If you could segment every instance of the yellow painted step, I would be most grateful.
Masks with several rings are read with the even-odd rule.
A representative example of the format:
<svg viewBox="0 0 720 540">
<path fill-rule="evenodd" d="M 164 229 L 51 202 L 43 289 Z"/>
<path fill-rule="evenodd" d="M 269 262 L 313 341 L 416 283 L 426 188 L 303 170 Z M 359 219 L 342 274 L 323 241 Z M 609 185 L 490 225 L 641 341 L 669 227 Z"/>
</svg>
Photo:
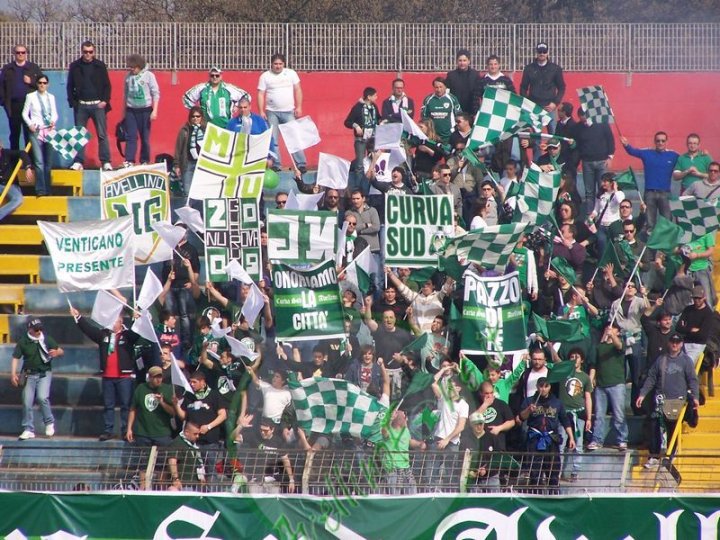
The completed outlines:
<svg viewBox="0 0 720 540">
<path fill-rule="evenodd" d="M 708 433 L 717 433 L 720 441 L 720 415 L 710 416 L 704 416 L 702 413 L 699 418 L 698 426 L 694 429 L 690 428 L 690 429 L 687 433 L 703 432 Z M 719 441 L 718 447 L 720 447 L 720 443 Z M 686 433 L 685 431 L 682 433 Z"/>
<path fill-rule="evenodd" d="M 40 257 L 36 255 L 0 255 L 0 276 L 28 276 L 29 281 L 32 285 L 39 283 L 40 262 Z"/>
<path fill-rule="evenodd" d="M 73 191 L 73 196 L 81 196 L 82 194 L 83 171 L 79 171 L 60 169 L 54 169 L 51 173 L 51 182 L 52 186 L 56 186 L 71 187 Z"/>
<path fill-rule="evenodd" d="M 692 451 L 715 450 L 720 447 L 720 435 L 716 433 L 707 433 L 696 431 L 696 432 L 685 434 L 682 438 L 682 452 Z"/>
<path fill-rule="evenodd" d="M 66 222 L 68 218 L 68 198 L 63 196 L 52 196 L 42 197 L 26 196 L 21 206 L 13 212 L 13 215 L 22 216 L 57 216 L 59 221 Z"/>
<path fill-rule="evenodd" d="M 708 416 L 720 416 L 720 399 L 716 398 L 708 398 L 704 405 L 699 408 L 699 413 L 702 418 L 703 415 Z"/>
<path fill-rule="evenodd" d="M 37 225 L 0 225 L 0 245 L 38 245 L 42 243 L 43 239 L 42 235 Z"/>
<path fill-rule="evenodd" d="M 0 343 L 5 344 L 10 343 L 10 335 L 9 314 L 0 314 Z"/>
<path fill-rule="evenodd" d="M 0 284 L 0 304 L 12 305 L 15 313 L 20 313 L 24 305 L 24 285 L 20 284 Z"/>
</svg>

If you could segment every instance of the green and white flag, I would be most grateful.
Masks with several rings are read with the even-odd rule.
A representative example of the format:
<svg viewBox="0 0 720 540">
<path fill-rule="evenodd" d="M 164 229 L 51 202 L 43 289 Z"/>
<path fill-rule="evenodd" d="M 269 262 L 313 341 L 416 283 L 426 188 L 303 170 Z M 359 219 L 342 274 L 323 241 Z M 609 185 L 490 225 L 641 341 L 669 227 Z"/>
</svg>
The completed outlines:
<svg viewBox="0 0 720 540">
<path fill-rule="evenodd" d="M 47 135 L 46 141 L 59 153 L 61 157 L 67 160 L 73 160 L 77 154 L 91 139 L 91 135 L 85 127 L 74 126 L 68 129 L 63 129 L 51 131 Z"/>
<path fill-rule="evenodd" d="M 712 233 L 720 229 L 720 208 L 715 204 L 704 201 L 691 196 L 676 198 L 671 196 L 670 203 L 671 215 L 676 218 L 677 224 L 686 232 L 692 234 L 692 241 L 707 234 Z"/>
<path fill-rule="evenodd" d="M 299 381 L 292 375 L 288 383 L 299 427 L 308 432 L 328 434 L 345 434 L 378 443 L 382 441 L 381 429 L 388 409 L 376 398 L 363 391 L 357 386 L 345 380 L 316 377 Z"/>
<path fill-rule="evenodd" d="M 454 221 L 453 200 L 451 195 L 429 195 L 420 197 L 409 195 L 386 194 L 385 201 L 385 264 L 389 266 L 399 266 L 415 268 L 437 265 L 437 252 L 443 245 L 448 237 L 454 235 Z"/>
<path fill-rule="evenodd" d="M 363 295 L 367 294 L 372 284 L 371 274 L 375 272 L 374 263 L 369 246 L 353 259 L 345 268 L 345 274 L 346 280 L 354 285 L 361 291 Z"/>
<path fill-rule="evenodd" d="M 595 123 L 614 123 L 614 117 L 607 95 L 601 85 L 578 88 L 577 93 L 579 97 L 580 108 L 584 110 L 588 125 Z"/>
<path fill-rule="evenodd" d="M 109 220 L 62 223 L 37 221 L 52 259 L 59 291 L 65 292 L 122 288 L 134 286 L 134 247 L 133 220 L 131 215 Z"/>
<path fill-rule="evenodd" d="M 472 150 L 484 146 L 495 144 L 508 138 L 518 131 L 526 127 L 539 131 L 551 122 L 551 116 L 540 106 L 526 98 L 507 90 L 493 87 L 486 87 L 478 114 L 467 146 Z"/>
<path fill-rule="evenodd" d="M 543 172 L 535 163 L 531 163 L 530 167 L 526 167 L 521 180 L 518 184 L 518 191 L 515 199 L 516 203 L 513 221 L 522 221 L 532 225 L 539 224 L 539 220 L 544 220 L 547 216 L 552 215 L 555 201 L 560 187 L 561 177 L 561 171 Z"/>
<path fill-rule="evenodd" d="M 456 256 L 462 265 L 471 262 L 478 264 L 487 270 L 499 272 L 504 272 L 508 260 L 520 237 L 528 226 L 524 221 L 519 223 L 505 224 L 485 227 L 448 240 L 445 246 L 441 251 L 440 256 L 446 258 Z"/>
<path fill-rule="evenodd" d="M 126 168 L 115 171 L 101 171 L 101 219 L 112 219 L 129 215 L 133 217 L 135 239 L 135 264 L 143 265 L 172 259 L 172 249 L 153 228 L 153 223 L 170 221 L 169 182 L 166 164 L 160 163 Z"/>
<path fill-rule="evenodd" d="M 633 170 L 630 166 L 627 170 L 620 173 L 616 175 L 615 180 L 619 189 L 623 191 L 633 190 L 635 191 L 639 191 L 637 181 Z"/>
<path fill-rule="evenodd" d="M 193 177 L 189 195 L 190 199 L 202 200 L 208 198 L 257 198 L 262 194 L 263 181 L 271 139 L 272 131 L 268 130 L 258 135 L 231 132 L 208 122 L 201 150 Z"/>
<path fill-rule="evenodd" d="M 337 249 L 337 214 L 327 211 L 281 210 L 267 210 L 268 256 L 270 260 L 293 265 L 310 264 L 334 259 Z"/>
<path fill-rule="evenodd" d="M 465 274 L 465 281 L 462 320 L 461 349 L 467 354 L 514 354 L 526 351 L 526 321 L 524 313 L 518 272 L 496 277 L 483 277 L 469 269 Z"/>
<path fill-rule="evenodd" d="M 285 264 L 273 264 L 272 279 L 275 291 L 274 298 L 276 332 L 278 341 L 305 341 L 309 340 L 345 338 L 343 310 L 334 261 L 329 260 L 305 270 L 295 269 Z"/>
<path fill-rule="evenodd" d="M 542 141 L 546 143 L 553 139 L 563 142 L 568 142 L 566 143 L 571 144 L 575 141 L 570 138 L 558 136 L 554 134 L 548 133 L 540 133 L 524 131 L 520 131 L 515 134 L 520 139 L 524 139 Z"/>
<path fill-rule="evenodd" d="M 224 282 L 232 279 L 227 275 L 226 268 L 231 261 L 237 260 L 254 281 L 259 281 L 262 276 L 262 258 L 260 236 L 260 219 L 258 201 L 254 198 L 205 198 L 204 203 L 204 237 L 207 280 L 214 282 Z"/>
</svg>

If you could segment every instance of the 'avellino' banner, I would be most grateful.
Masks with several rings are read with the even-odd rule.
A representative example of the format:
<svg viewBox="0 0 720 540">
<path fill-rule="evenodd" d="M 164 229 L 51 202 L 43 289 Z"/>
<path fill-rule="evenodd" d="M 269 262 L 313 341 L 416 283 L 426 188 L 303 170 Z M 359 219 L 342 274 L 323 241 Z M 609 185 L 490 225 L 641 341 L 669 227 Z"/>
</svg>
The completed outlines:
<svg viewBox="0 0 720 540">
<path fill-rule="evenodd" d="M 236 199 L 204 199 L 205 251 L 207 279 L 213 282 L 229 281 L 225 268 L 230 261 L 237 260 L 254 281 L 259 281 L 262 276 L 262 261 L 260 241 L 260 222 L 257 198 Z"/>
<path fill-rule="evenodd" d="M 334 260 L 337 247 L 337 214 L 327 211 L 283 210 L 268 210 L 267 215 L 268 247 L 268 256 L 270 260 L 294 265 L 303 264 L 313 264 L 331 259 Z"/>
<path fill-rule="evenodd" d="M 131 215 L 110 220 L 61 223 L 37 221 L 44 238 L 53 262 L 58 289 L 62 292 L 119 288 L 134 285 L 133 235 L 133 221 Z"/>
<path fill-rule="evenodd" d="M 385 194 L 385 264 L 389 266 L 417 267 L 437 266 L 437 251 L 444 245 L 446 237 L 454 235 L 454 221 L 453 200 L 451 195 L 431 195 L 425 196 L 397 195 Z"/>
<path fill-rule="evenodd" d="M 345 496 L 353 487 L 353 481 L 339 478 L 327 485 L 333 497 L 220 495 L 164 492 L 149 495 L 132 492 L 105 494 L 51 494 L 24 492 L 0 494 L 3 513 L 0 537 L 16 540 L 47 538 L 68 540 L 93 539 L 162 540 L 180 538 L 281 540 L 299 538 L 319 540 L 345 538 L 365 539 L 386 538 L 430 539 L 465 538 L 495 538 L 505 540 L 540 538 L 547 540 L 606 539 L 665 540 L 678 539 L 717 540 L 720 499 L 716 494 L 684 497 L 665 493 L 658 496 L 635 494 L 630 495 L 598 493 L 561 497 L 524 497 L 515 493 L 506 496 L 478 495 L 389 496 L 385 495 Z"/>
<path fill-rule="evenodd" d="M 167 243 L 162 240 L 152 227 L 154 222 L 170 220 L 169 183 L 166 167 L 163 163 L 127 168 L 109 172 L 101 172 L 101 219 L 113 219 L 128 215 L 133 217 L 135 238 L 135 264 L 148 264 L 171 259 L 172 251 Z"/>
<path fill-rule="evenodd" d="M 276 332 L 279 341 L 300 341 L 321 339 L 344 338 L 343 312 L 334 260 L 330 260 L 306 270 L 297 270 L 285 264 L 273 264 L 272 280 L 275 288 L 274 299 Z"/>
<path fill-rule="evenodd" d="M 470 269 L 465 274 L 464 299 L 462 318 L 462 334 L 461 349 L 470 354 L 502 353 L 507 354 L 519 353 L 526 350 L 526 326 L 523 310 L 520 283 L 517 272 L 497 277 L 482 277 Z"/>
</svg>

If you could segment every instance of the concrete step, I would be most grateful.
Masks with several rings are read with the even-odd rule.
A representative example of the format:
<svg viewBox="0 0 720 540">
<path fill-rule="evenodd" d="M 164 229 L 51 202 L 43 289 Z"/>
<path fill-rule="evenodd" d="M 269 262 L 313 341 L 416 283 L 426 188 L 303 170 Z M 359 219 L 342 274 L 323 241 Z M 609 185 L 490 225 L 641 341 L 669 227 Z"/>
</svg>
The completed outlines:
<svg viewBox="0 0 720 540">
<path fill-rule="evenodd" d="M 101 377 L 59 373 L 54 369 L 51 387 L 50 401 L 53 405 L 62 406 L 93 406 L 98 407 L 103 405 Z M 22 389 L 12 386 L 9 379 L 9 374 L 2 374 L 0 381 L 0 406 L 7 405 L 16 405 L 22 401 Z"/>
<path fill-rule="evenodd" d="M 98 347 L 94 344 L 89 344 L 85 345 L 75 345 L 63 346 L 65 353 L 63 357 L 53 361 L 53 370 L 55 373 L 68 374 L 76 374 L 86 376 L 97 373 L 99 369 L 99 364 Z M 11 361 L 14 345 L 0 345 L 0 373 L 5 373 L 9 374 L 11 370 Z"/>
<path fill-rule="evenodd" d="M 103 412 L 102 407 L 77 407 L 57 406 L 52 405 L 52 410 L 55 420 L 55 427 L 57 436 L 70 436 L 97 437 L 104 431 Z M 22 408 L 20 404 L 12 406 L 6 405 L 0 408 L 0 434 L 18 436 L 22 430 Z M 44 434 L 45 430 L 40 412 L 36 407 L 34 412 L 35 432 L 38 439 L 46 438 Z M 115 431 L 119 436 L 120 428 L 120 417 L 119 410 L 115 412 Z"/>
</svg>

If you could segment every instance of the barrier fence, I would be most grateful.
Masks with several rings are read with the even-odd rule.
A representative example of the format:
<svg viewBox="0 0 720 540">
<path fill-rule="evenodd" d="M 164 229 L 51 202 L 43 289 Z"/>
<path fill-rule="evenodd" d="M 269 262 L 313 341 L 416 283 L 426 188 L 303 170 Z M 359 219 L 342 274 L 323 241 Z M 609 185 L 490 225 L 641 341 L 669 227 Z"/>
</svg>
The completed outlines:
<svg viewBox="0 0 720 540">
<path fill-rule="evenodd" d="M 635 452 L 601 451 L 581 454 L 474 452 L 440 451 L 410 452 L 407 457 L 408 468 L 389 466 L 392 455 L 377 448 L 361 447 L 350 450 L 303 451 L 266 449 L 262 451 L 238 448 L 231 456 L 221 448 L 204 448 L 199 453 L 154 447 L 91 448 L 73 447 L 52 448 L 23 444 L 3 447 L 0 463 L 0 490 L 19 491 L 143 491 L 189 490 L 210 493 L 226 492 L 260 494 L 300 493 L 319 496 L 402 495 L 448 493 L 511 493 L 553 495 L 578 493 L 687 492 L 704 492 L 720 484 L 720 454 L 682 455 L 649 470 L 641 466 L 645 459 Z"/>
<path fill-rule="evenodd" d="M 389 71 L 436 72 L 454 68 L 455 51 L 460 47 L 470 49 L 476 67 L 482 67 L 486 55 L 498 54 L 504 71 L 519 71 L 533 58 L 535 45 L 541 41 L 548 42 L 552 59 L 568 71 L 611 72 L 679 72 L 720 70 L 720 24 L 644 24 L 622 23 L 556 24 L 395 24 L 259 23 L 83 23 L 79 22 L 17 23 L 0 23 L 0 40 L 6 44 L 9 60 L 11 43 L 23 43 L 29 47 L 31 60 L 48 70 L 63 70 L 79 56 L 81 42 L 89 38 L 96 44 L 99 58 L 106 62 L 110 69 L 125 69 L 125 56 L 132 53 L 143 54 L 154 70 L 203 70 L 216 63 L 229 70 L 254 71 L 268 69 L 271 54 L 278 51 L 286 53 L 289 66 L 302 71 Z"/>
</svg>

